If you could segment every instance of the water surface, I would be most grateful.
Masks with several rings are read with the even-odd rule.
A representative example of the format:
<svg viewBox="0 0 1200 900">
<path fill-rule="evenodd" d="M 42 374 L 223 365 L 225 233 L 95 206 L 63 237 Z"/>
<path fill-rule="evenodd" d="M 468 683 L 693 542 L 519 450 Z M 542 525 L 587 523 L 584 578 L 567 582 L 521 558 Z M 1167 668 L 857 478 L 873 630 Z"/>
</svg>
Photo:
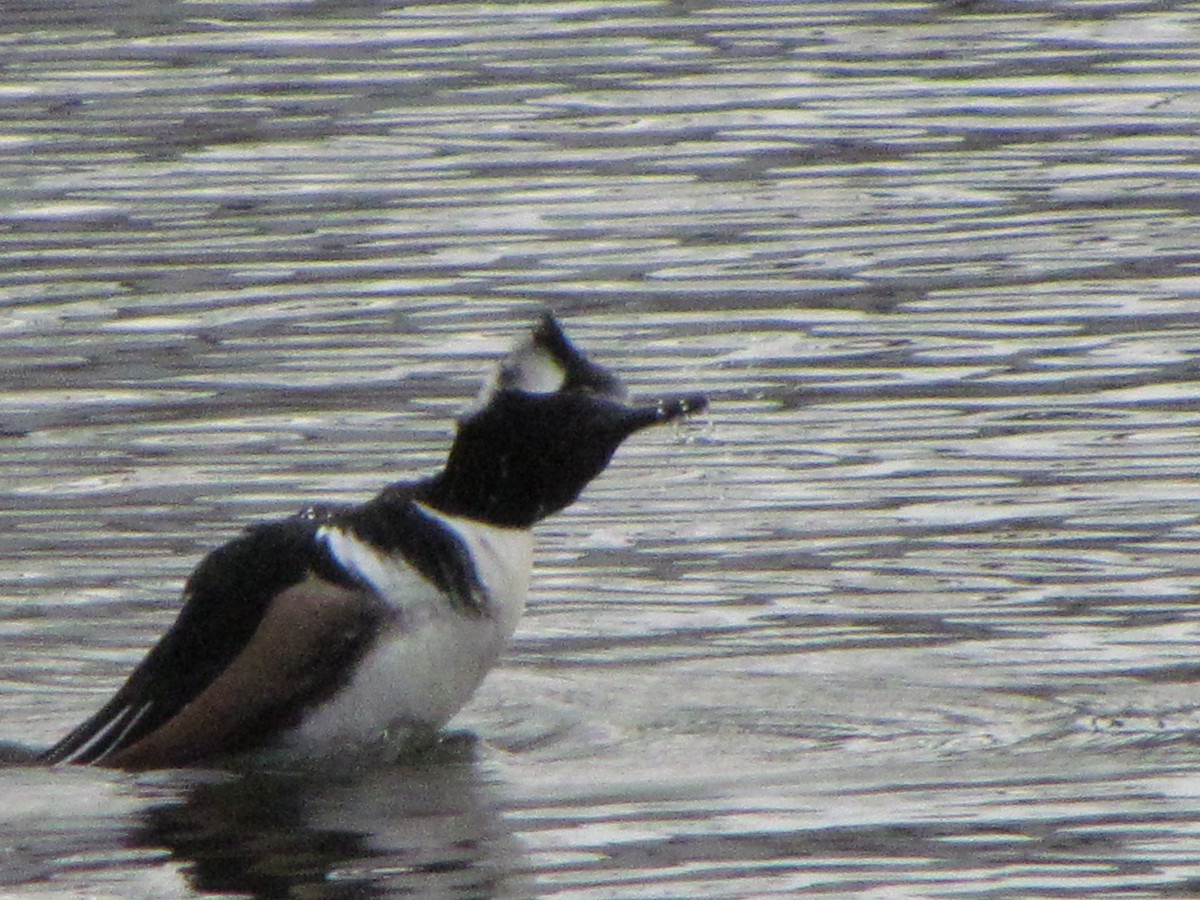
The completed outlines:
<svg viewBox="0 0 1200 900">
<path fill-rule="evenodd" d="M 350 779 L 10 769 L 0 775 L 0 881 L 7 896 L 713 896 L 1177 896 L 1200 885 L 1197 858 L 1197 486 L 1200 230 L 1197 225 L 1199 7 L 1186 2 L 870 3 L 218 3 L 20 4 L 6 13 L 0 93 L 0 687 L 3 736 L 45 745 L 96 708 L 173 618 L 181 581 L 202 555 L 246 525 L 320 500 L 361 501 L 389 480 L 436 467 L 453 423 L 495 357 L 548 305 L 580 345 L 624 375 L 638 396 L 704 389 L 714 402 L 703 421 L 637 437 L 572 509 L 542 525 L 531 606 L 508 656 L 454 726 L 468 731 L 427 759 Z"/>
</svg>

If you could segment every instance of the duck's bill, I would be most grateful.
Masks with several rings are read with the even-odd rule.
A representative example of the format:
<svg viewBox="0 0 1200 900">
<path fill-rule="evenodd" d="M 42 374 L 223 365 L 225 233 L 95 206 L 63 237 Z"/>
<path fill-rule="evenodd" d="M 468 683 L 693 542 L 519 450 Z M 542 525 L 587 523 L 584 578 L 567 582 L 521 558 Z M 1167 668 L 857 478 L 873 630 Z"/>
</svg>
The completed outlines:
<svg viewBox="0 0 1200 900">
<path fill-rule="evenodd" d="M 679 396 L 663 398 L 655 404 L 631 408 L 626 411 L 626 420 L 630 432 L 646 427 L 678 420 L 691 414 L 701 412 L 708 407 L 708 399 L 703 394 L 688 394 Z"/>
</svg>

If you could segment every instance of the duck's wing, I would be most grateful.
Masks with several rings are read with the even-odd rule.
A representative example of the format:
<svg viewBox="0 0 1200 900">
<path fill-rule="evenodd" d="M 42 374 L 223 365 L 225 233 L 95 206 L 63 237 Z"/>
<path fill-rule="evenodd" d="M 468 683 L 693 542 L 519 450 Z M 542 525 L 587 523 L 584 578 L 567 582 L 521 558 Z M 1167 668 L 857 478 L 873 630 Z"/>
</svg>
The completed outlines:
<svg viewBox="0 0 1200 900">
<path fill-rule="evenodd" d="M 302 706 L 334 690 L 368 640 L 379 612 L 377 599 L 339 568 L 316 535 L 316 523 L 299 518 L 255 528 L 206 557 L 184 587 L 184 607 L 174 624 L 104 707 L 43 754 L 43 762 L 94 763 L 125 768 L 147 768 L 188 764 L 210 756 L 253 748 L 296 721 Z"/>
</svg>

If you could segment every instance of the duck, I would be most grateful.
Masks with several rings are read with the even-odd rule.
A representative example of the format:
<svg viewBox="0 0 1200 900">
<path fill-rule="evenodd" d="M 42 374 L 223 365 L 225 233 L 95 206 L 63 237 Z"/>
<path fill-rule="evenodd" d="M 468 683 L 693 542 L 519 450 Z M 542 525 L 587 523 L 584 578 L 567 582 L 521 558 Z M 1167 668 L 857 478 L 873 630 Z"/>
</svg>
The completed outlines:
<svg viewBox="0 0 1200 900">
<path fill-rule="evenodd" d="M 603 470 L 623 441 L 646 428 L 683 419 L 707 408 L 705 395 L 690 392 L 639 405 L 629 403 L 626 388 L 615 373 L 592 361 L 572 343 L 553 314 L 546 312 L 494 368 L 473 404 L 459 418 L 445 462 L 435 473 L 389 484 L 364 504 L 315 504 L 283 519 L 253 525 L 204 557 L 184 583 L 179 615 L 106 704 L 37 757 L 41 763 L 90 765 L 135 770 L 246 762 L 280 765 L 392 759 L 434 740 L 498 662 L 523 613 L 533 569 L 533 526 L 570 505 Z"/>
</svg>

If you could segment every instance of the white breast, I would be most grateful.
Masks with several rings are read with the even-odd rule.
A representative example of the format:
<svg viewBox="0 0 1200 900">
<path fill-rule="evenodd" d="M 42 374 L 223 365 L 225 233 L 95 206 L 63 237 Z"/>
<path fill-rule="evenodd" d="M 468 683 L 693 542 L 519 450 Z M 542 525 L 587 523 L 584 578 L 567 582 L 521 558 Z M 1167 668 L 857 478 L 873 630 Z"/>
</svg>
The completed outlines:
<svg viewBox="0 0 1200 900">
<path fill-rule="evenodd" d="M 532 564 L 532 539 L 528 530 L 500 528 L 442 514 L 423 507 L 423 512 L 452 530 L 466 544 L 487 597 L 482 617 L 462 611 L 396 554 L 384 554 L 338 527 L 325 526 L 317 533 L 340 564 L 366 582 L 386 604 L 390 614 L 376 642 L 361 661 L 347 687 L 312 711 L 285 740 L 286 749 L 307 756 L 323 756 L 351 751 L 351 745 L 393 747 L 420 733 L 431 733 L 446 723 L 466 702 L 498 658 L 523 612 Z"/>
</svg>

